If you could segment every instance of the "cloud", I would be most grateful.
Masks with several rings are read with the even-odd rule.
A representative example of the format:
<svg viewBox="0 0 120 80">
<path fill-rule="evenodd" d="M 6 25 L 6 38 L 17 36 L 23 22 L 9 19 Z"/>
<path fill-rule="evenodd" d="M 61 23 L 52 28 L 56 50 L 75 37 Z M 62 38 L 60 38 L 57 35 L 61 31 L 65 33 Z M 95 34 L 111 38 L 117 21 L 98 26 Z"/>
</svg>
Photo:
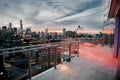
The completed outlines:
<svg viewBox="0 0 120 80">
<path fill-rule="evenodd" d="M 74 29 L 79 25 L 87 27 L 85 28 L 88 29 L 102 29 L 102 25 L 103 15 L 103 0 L 67 0 L 31 0 L 0 0 L 0 17 L 2 17 L 0 20 L 1 21 L 0 24 L 1 25 L 4 23 L 11 22 L 15 22 L 13 23 L 19 25 L 19 20 L 21 19 L 23 20 L 25 25 L 28 26 L 29 26 L 30 23 L 30 26 L 35 29 L 41 29 L 39 30 L 46 28 L 44 27 L 49 28 L 58 29 L 60 30 L 65 27 L 65 28 L 73 30 Z"/>
<path fill-rule="evenodd" d="M 61 22 L 61 21 L 72 20 L 77 18 L 80 18 L 83 19 L 87 17 L 91 17 L 91 16 L 93 17 L 95 15 L 97 14 L 98 15 L 99 13 L 103 13 L 103 6 L 101 7 L 101 6 L 100 7 L 96 7 L 88 10 L 86 10 L 82 12 L 70 16 L 64 17 L 56 20 L 56 22 Z M 93 16 L 92 15 L 93 15 Z M 99 16 L 98 17 L 99 17 Z"/>
<path fill-rule="evenodd" d="M 57 22 L 69 24 L 76 24 L 84 26 L 84 24 L 86 28 L 90 30 L 91 29 L 102 29 L 103 25 L 103 17 L 104 19 L 103 12 L 103 8 L 104 10 L 103 6 L 99 6 L 101 7 L 96 7 L 82 12 L 71 16 L 69 16 L 55 20 L 55 22 Z"/>
</svg>

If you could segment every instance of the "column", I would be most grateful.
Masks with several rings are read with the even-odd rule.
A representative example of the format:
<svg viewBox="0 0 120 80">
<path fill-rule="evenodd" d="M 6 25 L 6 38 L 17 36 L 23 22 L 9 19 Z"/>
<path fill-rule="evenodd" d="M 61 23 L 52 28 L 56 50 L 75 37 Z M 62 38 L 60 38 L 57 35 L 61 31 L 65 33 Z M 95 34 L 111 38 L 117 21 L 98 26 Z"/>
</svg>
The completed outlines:
<svg viewBox="0 0 120 80">
<path fill-rule="evenodd" d="M 77 57 L 79 57 L 79 45 L 80 43 L 78 41 L 78 48 Z"/>
<path fill-rule="evenodd" d="M 71 42 L 69 45 L 69 55 L 68 62 L 71 62 Z"/>
<path fill-rule="evenodd" d="M 56 70 L 57 66 L 56 68 L 57 64 L 57 58 L 56 47 L 54 47 L 54 67 Z"/>
<path fill-rule="evenodd" d="M 118 48 L 119 44 L 118 46 L 119 42 L 119 38 L 120 28 L 120 17 L 116 17 L 115 23 L 115 27 L 114 36 L 115 34 L 114 39 L 114 50 L 113 57 L 117 58 L 118 56 Z"/>
</svg>

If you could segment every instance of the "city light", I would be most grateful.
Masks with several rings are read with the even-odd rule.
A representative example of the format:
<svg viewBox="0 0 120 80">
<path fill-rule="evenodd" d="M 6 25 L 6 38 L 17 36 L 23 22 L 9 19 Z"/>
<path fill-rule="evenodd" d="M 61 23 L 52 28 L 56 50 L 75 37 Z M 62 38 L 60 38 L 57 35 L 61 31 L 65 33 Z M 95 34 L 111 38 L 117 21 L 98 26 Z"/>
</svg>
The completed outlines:
<svg viewBox="0 0 120 80">
<path fill-rule="evenodd" d="M 0 72 L 0 75 L 3 75 L 3 72 Z"/>
</svg>

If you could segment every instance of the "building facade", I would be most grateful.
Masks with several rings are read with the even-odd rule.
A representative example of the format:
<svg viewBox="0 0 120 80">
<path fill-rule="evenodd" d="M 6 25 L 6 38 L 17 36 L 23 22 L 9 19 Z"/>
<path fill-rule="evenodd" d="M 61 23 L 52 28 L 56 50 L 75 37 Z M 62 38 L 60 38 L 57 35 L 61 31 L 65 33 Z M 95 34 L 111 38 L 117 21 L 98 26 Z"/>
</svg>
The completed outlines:
<svg viewBox="0 0 120 80">
<path fill-rule="evenodd" d="M 116 80 L 120 80 L 120 0 L 112 0 L 111 3 L 111 4 L 108 17 L 110 19 L 111 18 L 115 18 L 115 32 L 114 30 L 115 34 L 113 35 L 115 35 L 114 40 L 114 50 L 113 57 L 117 58 L 118 60 L 117 69 Z"/>
</svg>

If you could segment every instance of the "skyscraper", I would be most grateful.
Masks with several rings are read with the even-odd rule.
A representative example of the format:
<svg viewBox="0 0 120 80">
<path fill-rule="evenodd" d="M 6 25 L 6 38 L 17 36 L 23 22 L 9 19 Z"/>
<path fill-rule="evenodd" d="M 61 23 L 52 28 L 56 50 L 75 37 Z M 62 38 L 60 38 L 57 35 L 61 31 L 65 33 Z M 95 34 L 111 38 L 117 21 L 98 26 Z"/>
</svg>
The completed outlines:
<svg viewBox="0 0 120 80">
<path fill-rule="evenodd" d="M 45 29 L 45 35 L 49 34 L 48 33 L 48 29 Z"/>
<path fill-rule="evenodd" d="M 27 29 L 26 27 L 26 31 L 25 36 L 27 39 L 31 39 L 31 28 L 29 26 Z"/>
<path fill-rule="evenodd" d="M 21 21 L 20 19 L 20 29 L 22 32 L 23 28 L 22 19 Z"/>
<path fill-rule="evenodd" d="M 2 30 L 5 31 L 7 28 L 7 26 L 2 26 Z"/>
<path fill-rule="evenodd" d="M 63 28 L 63 36 L 66 37 L 66 28 Z"/>
<path fill-rule="evenodd" d="M 19 35 L 22 36 L 23 36 L 23 24 L 21 19 L 20 22 L 20 30 Z"/>
<path fill-rule="evenodd" d="M 8 27 L 8 31 L 10 31 L 11 33 L 12 29 L 12 23 L 9 23 Z"/>
<path fill-rule="evenodd" d="M 0 26 L 0 32 L 2 30 Z"/>
</svg>

